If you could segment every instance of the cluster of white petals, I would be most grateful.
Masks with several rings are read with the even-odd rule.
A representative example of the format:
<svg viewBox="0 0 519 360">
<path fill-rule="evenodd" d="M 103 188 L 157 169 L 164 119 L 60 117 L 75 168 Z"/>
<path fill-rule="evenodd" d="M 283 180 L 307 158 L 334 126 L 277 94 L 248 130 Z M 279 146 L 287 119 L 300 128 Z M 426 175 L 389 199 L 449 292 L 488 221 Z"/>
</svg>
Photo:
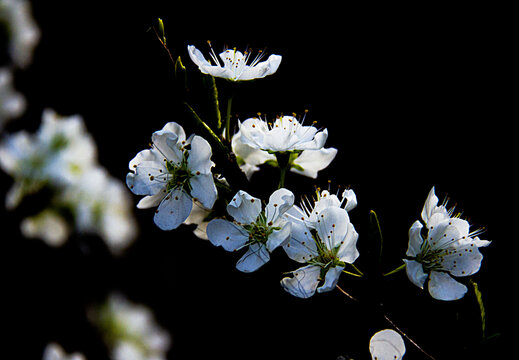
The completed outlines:
<svg viewBox="0 0 519 360">
<path fill-rule="evenodd" d="M 54 192 L 51 206 L 45 209 L 39 214 L 27 218 L 21 223 L 22 233 L 28 237 L 39 237 L 51 246 L 59 246 L 65 243 L 73 227 L 80 232 L 92 233 L 101 236 L 111 251 L 118 254 L 136 238 L 136 224 L 131 211 L 131 200 L 127 191 L 121 181 L 112 177 L 104 168 L 97 163 L 97 148 L 92 136 L 88 133 L 82 118 L 78 115 L 63 117 L 48 108 L 43 113 L 41 125 L 35 134 L 30 134 L 24 131 L 6 135 L 0 144 L 0 167 L 14 179 L 14 183 L 8 192 L 6 198 L 6 206 L 9 210 L 17 207 L 25 196 L 35 193 L 44 187 L 50 187 Z M 69 225 L 60 213 L 65 209 L 74 216 L 74 226 Z"/>
<path fill-rule="evenodd" d="M 293 206 L 294 196 L 292 192 L 283 188 L 272 193 L 266 206 L 262 208 L 261 200 L 250 195 L 244 191 L 239 191 L 227 206 L 227 211 L 234 221 L 219 219 L 212 220 L 207 227 L 207 234 L 210 242 L 216 246 L 221 246 L 228 251 L 237 251 L 247 246 L 247 252 L 241 257 L 236 266 L 241 272 L 253 272 L 270 260 L 270 253 L 280 246 L 284 245 L 291 233 L 291 223 L 283 216 Z"/>
<path fill-rule="evenodd" d="M 211 160 L 212 151 L 208 142 L 200 136 L 193 134 L 187 139 L 183 128 L 175 122 L 168 122 L 163 129 L 152 134 L 152 148 L 141 151 L 129 163 L 130 172 L 128 174 L 126 180 L 127 185 L 135 195 L 144 195 L 137 206 L 142 209 L 158 206 L 154 218 L 155 223 L 161 230 L 170 230 L 175 229 L 187 220 L 193 208 L 194 200 L 206 209 L 211 209 L 217 197 L 217 192 L 212 173 L 213 162 Z"/>
<path fill-rule="evenodd" d="M 323 148 L 328 136 L 327 128 L 320 132 L 315 126 L 306 126 L 294 116 L 281 116 L 276 119 L 274 123 L 270 124 L 260 118 L 250 118 L 239 124 L 239 131 L 232 137 L 232 148 L 238 159 L 241 168 L 249 180 L 255 171 L 259 171 L 259 165 L 269 162 L 277 162 L 276 153 L 291 153 L 289 165 L 290 171 L 316 179 L 319 171 L 327 167 L 333 160 L 338 152 L 336 148 Z"/>
<path fill-rule="evenodd" d="M 154 315 L 149 308 L 141 304 L 134 304 L 121 294 L 117 293 L 112 293 L 105 304 L 90 309 L 88 314 L 90 319 L 98 328 L 102 336 L 111 352 L 111 358 L 114 360 L 165 360 L 171 344 L 171 338 L 168 332 L 158 325 Z"/>
<path fill-rule="evenodd" d="M 26 0 L 2 0 L 0 3 L 0 23 L 5 23 L 9 34 L 8 48 L 9 54 L 14 64 L 21 68 L 27 67 L 32 61 L 34 50 L 40 38 L 40 31 L 32 16 L 32 11 L 30 1 Z"/>
<path fill-rule="evenodd" d="M 320 293 L 330 291 L 334 289 L 341 273 L 345 268 L 347 263 L 352 264 L 359 255 L 356 245 L 358 238 L 358 234 L 349 218 L 348 211 L 356 206 L 356 197 L 352 190 L 345 190 L 342 195 L 342 200 L 326 191 L 318 193 L 318 197 L 313 206 L 304 204 L 300 207 L 295 206 L 287 212 L 287 217 L 293 225 L 290 239 L 283 247 L 289 258 L 306 265 L 292 272 L 293 276 L 282 279 L 281 284 L 285 290 L 296 297 L 305 298 L 311 297 L 316 291 Z"/>
<path fill-rule="evenodd" d="M 243 81 L 252 80 L 265 77 L 276 72 L 281 62 L 282 57 L 278 55 L 273 54 L 265 61 L 261 61 L 264 56 L 264 52 L 260 51 L 256 57 L 249 63 L 252 54 L 252 50 L 247 50 L 243 53 L 234 49 L 227 49 L 220 53 L 218 58 L 211 47 L 210 56 L 214 62 L 212 65 L 194 45 L 188 45 L 188 52 L 191 59 L 199 68 L 202 73 L 221 78 L 227 79 L 233 81 Z"/>
<path fill-rule="evenodd" d="M 65 350 L 58 344 L 54 343 L 50 343 L 45 347 L 42 360 L 87 360 L 83 354 L 78 353 L 66 354 Z"/>
<path fill-rule="evenodd" d="M 13 78 L 12 71 L 8 68 L 0 68 L 0 132 L 1 132 L 6 122 L 11 119 L 20 116 L 23 112 L 25 110 L 26 104 L 25 98 L 19 93 L 14 90 L 13 85 Z"/>
<path fill-rule="evenodd" d="M 453 215 L 454 208 L 447 210 L 445 202 L 438 206 L 438 200 L 433 186 L 427 198 L 421 214 L 427 230 L 426 235 L 422 235 L 424 225 L 418 220 L 412 225 L 409 231 L 409 245 L 406 254 L 408 258 L 404 260 L 408 277 L 414 284 L 423 289 L 427 278 L 429 292 L 433 298 L 441 300 L 456 300 L 462 298 L 467 291 L 467 287 L 453 278 L 469 276 L 475 273 L 479 270 L 483 256 L 478 248 L 488 246 L 491 242 L 484 240 L 480 240 L 477 236 L 481 231 L 471 232 L 469 222 Z"/>
</svg>

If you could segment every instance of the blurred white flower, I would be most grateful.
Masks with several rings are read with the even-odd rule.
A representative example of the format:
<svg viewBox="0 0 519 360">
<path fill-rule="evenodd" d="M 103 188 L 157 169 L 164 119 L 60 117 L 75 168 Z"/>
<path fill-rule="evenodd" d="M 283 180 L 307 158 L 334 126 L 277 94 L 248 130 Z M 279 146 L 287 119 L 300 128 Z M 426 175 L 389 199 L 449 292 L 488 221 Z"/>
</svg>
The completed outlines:
<svg viewBox="0 0 519 360">
<path fill-rule="evenodd" d="M 211 169 L 214 165 L 211 159 L 212 151 L 208 142 L 200 136 L 193 135 L 187 139 L 183 128 L 174 121 L 166 124 L 162 130 L 155 132 L 152 136 L 152 149 L 140 151 L 129 163 L 130 172 L 127 176 L 126 184 L 135 195 L 146 195 L 137 205 L 141 209 L 158 206 L 154 218 L 156 225 L 163 230 L 170 230 L 175 229 L 183 223 L 191 213 L 194 198 L 203 206 L 208 209 L 212 208 L 217 197 L 217 192 Z"/>
<path fill-rule="evenodd" d="M 270 252 L 287 241 L 290 235 L 291 224 L 285 219 L 284 215 L 287 210 L 293 206 L 294 196 L 292 192 L 283 188 L 276 191 L 270 196 L 268 204 L 262 209 L 261 200 L 250 195 L 244 191 L 239 191 L 227 206 L 227 212 L 234 220 L 233 222 L 222 219 L 213 219 L 207 227 L 207 234 L 210 242 L 216 246 L 221 246 L 228 251 L 235 251 L 248 246 L 247 252 L 241 257 L 236 266 L 241 272 L 253 272 L 270 260 Z"/>
<path fill-rule="evenodd" d="M 52 209 L 46 209 L 34 216 L 28 217 L 23 220 L 21 224 L 21 231 L 24 236 L 28 238 L 38 238 L 44 241 L 48 245 L 54 247 L 62 246 L 66 241 L 70 233 L 70 228 L 66 220 L 62 216 Z"/>
<path fill-rule="evenodd" d="M 78 353 L 74 353 L 69 355 L 65 353 L 65 352 L 61 346 L 55 343 L 51 343 L 46 346 L 43 355 L 43 360 L 86 360 L 85 355 Z"/>
<path fill-rule="evenodd" d="M 211 64 L 197 48 L 192 45 L 188 45 L 188 52 L 191 59 L 199 68 L 202 73 L 217 77 L 224 78 L 233 81 L 243 81 L 261 78 L 272 74 L 276 72 L 281 62 L 282 57 L 278 55 L 270 55 L 266 61 L 261 62 L 265 54 L 263 51 L 259 51 L 256 57 L 249 63 L 252 54 L 252 50 L 247 50 L 243 53 L 234 49 L 227 49 L 219 54 L 221 63 L 211 46 L 210 48 L 210 55 L 215 64 Z"/>
<path fill-rule="evenodd" d="M 0 132 L 2 131 L 5 123 L 10 119 L 18 117 L 24 112 L 26 105 L 25 98 L 21 94 L 16 92 L 13 87 L 13 79 L 12 72 L 7 68 L 0 68 Z"/>
<path fill-rule="evenodd" d="M 372 358 L 372 360 L 401 360 L 406 351 L 405 345 L 403 340 L 400 334 L 395 331 L 390 329 L 386 329 L 378 332 L 374 334 L 370 341 L 369 347 Z"/>
<path fill-rule="evenodd" d="M 122 295 L 117 293 L 113 293 L 109 297 L 107 301 L 104 305 L 90 309 L 88 314 L 90 319 L 98 328 L 107 345 L 110 349 L 113 360 L 165 360 L 171 344 L 171 338 L 168 332 L 163 329 L 157 324 L 154 316 L 150 309 L 143 305 L 132 303 Z"/>
<path fill-rule="evenodd" d="M 60 195 L 60 201 L 68 205 L 75 216 L 76 229 L 81 232 L 97 234 L 103 239 L 112 253 L 119 255 L 134 241 L 137 235 L 137 229 L 136 222 L 131 211 L 132 203 L 127 190 L 123 182 L 110 176 L 104 168 L 94 167 L 87 172 L 72 186 L 67 187 Z"/>
<path fill-rule="evenodd" d="M 30 1 L 24 0 L 2 0 L 0 3 L 0 23 L 3 22 L 7 25 L 9 40 L 9 45 L 8 50 L 12 60 L 18 67 L 23 68 L 27 67 L 32 61 L 34 50 L 40 38 L 40 31 L 32 16 L 32 11 Z"/>
<path fill-rule="evenodd" d="M 292 273 L 294 277 L 282 279 L 281 284 L 285 290 L 296 297 L 305 298 L 311 297 L 316 291 L 320 293 L 333 290 L 339 278 L 347 263 L 352 264 L 359 255 L 356 245 L 358 236 L 346 210 L 337 206 L 328 206 L 317 214 L 315 221 L 311 218 L 307 219 L 304 215 L 298 220 L 289 215 L 292 225 L 292 230 L 290 239 L 283 247 L 289 258 L 305 265 Z"/>
<path fill-rule="evenodd" d="M 13 134 L 6 135 L 0 144 L 0 167 L 15 179 L 15 183 L 9 191 L 6 198 L 6 207 L 11 209 L 17 206 L 24 196 L 36 192 L 45 184 L 56 187 L 63 187 L 74 183 L 90 168 L 96 164 L 96 146 L 94 140 L 87 132 L 81 116 L 60 117 L 52 110 L 48 109 L 43 112 L 42 123 L 36 134 L 31 135 L 23 131 Z"/>
<path fill-rule="evenodd" d="M 478 271 L 483 257 L 478 248 L 488 246 L 490 241 L 480 240 L 477 236 L 482 230 L 469 231 L 470 224 L 465 220 L 460 219 L 458 215 L 453 216 L 454 209 L 447 210 L 445 202 L 437 207 L 438 201 L 433 187 L 428 196 L 422 211 L 422 218 L 428 230 L 426 237 L 422 236 L 422 223 L 418 220 L 412 225 L 409 231 L 409 245 L 406 254 L 408 258 L 404 259 L 408 277 L 414 284 L 423 289 L 425 282 L 429 278 L 428 287 L 429 292 L 433 298 L 447 301 L 461 299 L 467 291 L 467 287 L 451 277 L 462 277 L 472 275 Z"/>
</svg>

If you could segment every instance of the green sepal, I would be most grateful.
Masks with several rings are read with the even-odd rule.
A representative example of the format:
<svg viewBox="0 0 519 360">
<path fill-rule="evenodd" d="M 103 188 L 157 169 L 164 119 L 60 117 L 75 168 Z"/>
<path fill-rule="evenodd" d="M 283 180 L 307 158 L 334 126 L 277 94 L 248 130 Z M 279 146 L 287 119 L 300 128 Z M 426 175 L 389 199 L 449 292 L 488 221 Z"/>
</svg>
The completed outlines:
<svg viewBox="0 0 519 360">
<path fill-rule="evenodd" d="M 182 59 L 179 55 L 177 59 L 175 62 L 174 67 L 175 77 L 180 80 L 183 85 L 184 89 L 187 89 L 188 85 L 187 77 L 187 73 L 186 69 L 181 60 Z"/>
</svg>

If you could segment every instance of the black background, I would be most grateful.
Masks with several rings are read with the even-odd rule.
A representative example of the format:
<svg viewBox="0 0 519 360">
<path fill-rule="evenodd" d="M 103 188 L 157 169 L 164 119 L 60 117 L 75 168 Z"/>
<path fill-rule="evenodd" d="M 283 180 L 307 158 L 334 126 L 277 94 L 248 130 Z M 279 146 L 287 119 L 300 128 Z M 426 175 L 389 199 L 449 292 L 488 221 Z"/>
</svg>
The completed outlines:
<svg viewBox="0 0 519 360">
<path fill-rule="evenodd" d="M 168 45 L 174 56 L 180 56 L 195 83 L 199 72 L 187 56 L 186 45 L 193 44 L 208 54 L 207 39 L 211 39 L 216 53 L 226 45 L 242 50 L 247 46 L 284 56 L 277 74 L 241 85 L 233 101 L 233 114 L 243 120 L 260 112 L 269 118 L 309 109 L 307 119 L 330 131 L 326 146 L 339 149 L 336 160 L 316 180 L 288 174 L 287 184 L 297 195 L 311 194 L 315 186 L 352 186 L 360 204 L 349 214 L 360 236 L 358 267 L 365 270 L 369 263 L 369 210 L 378 212 L 386 244 L 383 271 L 397 267 L 407 248 L 407 230 L 419 216 L 427 194 L 434 184 L 440 200 L 447 194 L 474 226 L 488 228 L 481 238 L 494 240 L 490 247 L 482 249 L 484 256 L 481 269 L 473 278 L 480 286 L 487 309 L 487 335 L 502 334 L 481 345 L 478 307 L 472 291 L 458 302 L 438 302 L 409 282 L 404 271 L 376 284 L 344 275 L 338 283 L 363 303 L 358 305 L 336 291 L 304 300 L 293 298 L 278 285 L 284 273 L 300 265 L 287 259 L 282 250 L 275 251 L 270 262 L 254 274 L 242 274 L 233 267 L 239 257 L 194 237 L 187 226 L 171 232 L 160 231 L 153 223 L 153 210 L 134 210 L 141 230 L 137 241 L 122 258 L 113 258 L 99 238 L 80 235 L 73 236 L 64 247 L 55 250 L 36 240 L 24 239 L 19 232 L 19 221 L 39 208 L 31 198 L 13 212 L 0 211 L 3 233 L 3 295 L 10 340 L 6 346 L 22 359 L 39 359 L 47 342 L 59 342 L 68 351 L 81 351 L 90 359 L 108 359 L 107 350 L 85 316 L 85 307 L 102 300 L 113 290 L 120 290 L 133 301 L 148 305 L 173 338 L 169 359 L 336 359 L 339 355 L 369 360 L 368 342 L 375 332 L 388 327 L 376 309 L 381 302 L 387 315 L 420 345 L 438 359 L 492 358 L 507 348 L 505 322 L 512 310 L 507 303 L 514 286 L 505 253 L 515 240 L 512 177 L 511 117 L 503 110 L 511 97 L 506 90 L 506 54 L 484 20 L 469 25 L 448 18 L 421 25 L 421 17 L 409 22 L 391 21 L 380 23 L 369 16 L 350 22 L 354 16 L 332 19 L 317 27 L 313 18 L 231 19 L 231 15 L 207 21 L 173 4 L 159 8 L 137 2 L 133 5 L 51 1 L 33 3 L 34 16 L 43 34 L 30 68 L 16 71 L 16 88 L 26 96 L 29 106 L 23 117 L 10 123 L 6 131 L 37 130 L 43 109 L 49 107 L 64 115 L 81 114 L 97 142 L 100 163 L 122 181 L 126 177 L 128 161 L 148 145 L 152 133 L 171 120 L 182 124 L 188 133 L 204 134 L 184 113 L 171 62 L 151 28 L 159 17 L 164 18 Z M 253 176 L 250 192 L 265 199 L 277 184 L 277 172 L 265 169 Z M 422 359 L 422 355 L 408 341 L 406 359 Z M 1 193 L 5 193 L 12 180 L 1 172 Z M 225 81 L 217 81 L 224 97 Z M 184 39 L 196 33 L 204 39 Z M 214 39 L 216 35 L 232 36 L 228 39 Z M 198 95 L 193 84 L 192 100 Z"/>
</svg>

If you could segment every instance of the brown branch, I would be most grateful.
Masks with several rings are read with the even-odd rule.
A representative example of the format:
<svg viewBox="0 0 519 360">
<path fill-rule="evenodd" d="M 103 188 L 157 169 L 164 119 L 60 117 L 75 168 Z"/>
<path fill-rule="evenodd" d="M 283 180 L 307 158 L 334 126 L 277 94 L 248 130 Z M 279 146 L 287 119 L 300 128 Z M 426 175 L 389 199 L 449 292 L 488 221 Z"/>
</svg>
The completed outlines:
<svg viewBox="0 0 519 360">
<path fill-rule="evenodd" d="M 403 331 L 390 319 L 387 315 L 383 313 L 382 315 L 387 322 L 399 333 L 421 352 L 430 359 L 432 360 L 436 360 L 435 358 L 424 350 L 413 340 Z M 357 303 L 360 304 L 360 301 L 356 298 L 351 295 L 344 290 L 338 285 L 336 285 L 337 289 L 342 293 L 348 297 L 348 298 Z"/>
</svg>

